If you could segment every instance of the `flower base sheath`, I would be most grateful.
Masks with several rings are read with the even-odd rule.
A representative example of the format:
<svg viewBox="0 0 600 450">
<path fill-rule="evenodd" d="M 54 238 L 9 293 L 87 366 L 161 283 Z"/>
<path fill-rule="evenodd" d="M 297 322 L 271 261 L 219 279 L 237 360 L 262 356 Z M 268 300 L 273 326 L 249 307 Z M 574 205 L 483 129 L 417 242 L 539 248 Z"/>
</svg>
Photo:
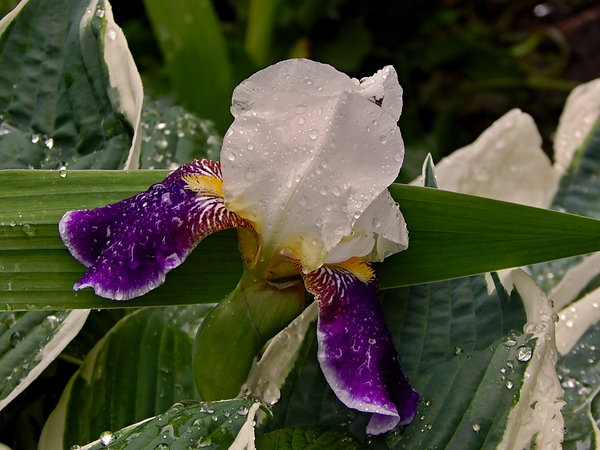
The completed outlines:
<svg viewBox="0 0 600 450">
<path fill-rule="evenodd" d="M 198 242 L 210 233 L 234 227 L 245 231 L 240 234 L 245 270 L 254 280 L 301 276 L 308 291 L 314 295 L 319 307 L 318 327 L 319 361 L 325 377 L 339 399 L 347 406 L 373 415 L 366 432 L 378 435 L 413 420 L 419 398 L 404 376 L 377 297 L 377 282 L 370 263 L 407 248 L 408 234 L 400 210 L 386 189 L 396 178 L 403 158 L 403 144 L 397 124 L 401 109 L 401 89 L 392 66 L 358 82 L 329 66 L 301 59 L 282 62 L 261 71 L 240 84 L 234 92 L 232 109 L 235 119 L 224 139 L 221 162 L 198 160 L 186 164 L 143 193 L 104 208 L 66 212 L 59 225 L 60 234 L 71 254 L 89 269 L 73 288 L 93 287 L 97 295 L 116 300 L 127 300 L 144 294 L 163 283 L 167 272 L 181 264 Z"/>
</svg>

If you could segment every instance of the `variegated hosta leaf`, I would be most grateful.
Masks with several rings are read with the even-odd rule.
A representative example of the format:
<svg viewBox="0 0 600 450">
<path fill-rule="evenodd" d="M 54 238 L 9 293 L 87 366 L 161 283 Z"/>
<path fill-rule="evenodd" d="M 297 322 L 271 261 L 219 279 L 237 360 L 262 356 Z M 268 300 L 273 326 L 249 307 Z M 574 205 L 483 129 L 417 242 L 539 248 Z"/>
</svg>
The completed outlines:
<svg viewBox="0 0 600 450">
<path fill-rule="evenodd" d="M 60 353 L 77 334 L 87 319 L 89 310 L 77 311 L 42 311 L 20 312 L 4 312 L 0 314 L 0 377 L 3 381 L 0 386 L 0 410 L 4 407 L 29 385 Z"/>
<path fill-rule="evenodd" d="M 598 427 L 600 416 L 596 398 L 600 388 L 600 348 L 598 344 L 600 337 L 600 289 L 596 289 L 579 300 L 568 305 L 558 312 L 559 320 L 556 329 L 556 339 L 560 356 L 557 368 L 565 394 L 566 405 L 563 412 L 566 426 L 565 448 L 600 448 L 600 431 Z"/>
<path fill-rule="evenodd" d="M 173 170 L 183 164 L 195 159 L 205 159 L 218 160 L 222 143 L 222 139 L 211 121 L 200 119 L 181 107 L 167 107 L 158 102 L 146 102 L 143 109 L 141 126 L 143 134 L 141 152 L 140 167 L 150 169 L 168 169 Z"/>
<path fill-rule="evenodd" d="M 139 123 L 143 96 L 140 78 L 120 28 L 114 22 L 110 6 L 106 0 L 93 0 L 86 2 L 74 0 L 23 0 L 18 7 L 18 14 L 10 14 L 0 22 L 0 66 L 4 67 L 0 92 L 0 168 L 123 168 L 136 168 L 139 155 Z"/>
<path fill-rule="evenodd" d="M 535 206 L 544 207 L 548 205 L 556 189 L 558 178 L 541 146 L 542 139 L 532 118 L 527 114 L 515 109 L 504 115 L 483 132 L 474 143 L 456 151 L 438 163 L 436 169 L 440 188 L 464 193 Z"/>
<path fill-rule="evenodd" d="M 511 273 L 512 282 L 522 298 L 527 312 L 527 322 L 523 328 L 525 332 L 531 335 L 531 339 L 535 344 L 534 348 L 518 347 L 516 356 L 519 361 L 528 361 L 518 401 L 511 410 L 503 439 L 498 448 L 507 450 L 532 446 L 545 449 L 560 449 L 564 431 L 564 421 L 560 410 L 565 403 L 563 399 L 563 391 L 560 385 L 556 370 L 557 353 L 555 338 L 555 325 L 552 305 L 546 296 L 526 273 L 520 270 L 516 270 Z"/>
<path fill-rule="evenodd" d="M 273 431 L 259 436 L 256 441 L 256 446 L 259 449 L 302 450 L 308 449 L 347 450 L 360 450 L 366 448 L 363 444 L 354 439 L 352 435 L 348 433 L 343 433 L 334 428 L 307 427 L 305 428 L 290 428 Z"/>
<path fill-rule="evenodd" d="M 116 430 L 163 412 L 176 401 L 191 399 L 198 399 L 192 377 L 192 344 L 195 332 L 211 305 L 194 305 L 185 307 L 155 308 L 139 310 L 121 319 L 113 328 L 89 353 L 79 370 L 74 374 L 62 395 L 60 401 L 45 425 L 40 442 L 40 449 L 58 449 L 92 441 L 106 430 Z"/>
<path fill-rule="evenodd" d="M 96 441 L 81 447 L 81 450 L 101 450 L 107 448 L 121 450 L 135 448 L 183 450 L 193 448 L 226 449 L 254 449 L 254 417 L 261 404 L 254 399 L 241 399 L 207 403 L 195 401 L 187 401 L 176 403 L 164 413 L 115 432 L 104 431 Z"/>
</svg>

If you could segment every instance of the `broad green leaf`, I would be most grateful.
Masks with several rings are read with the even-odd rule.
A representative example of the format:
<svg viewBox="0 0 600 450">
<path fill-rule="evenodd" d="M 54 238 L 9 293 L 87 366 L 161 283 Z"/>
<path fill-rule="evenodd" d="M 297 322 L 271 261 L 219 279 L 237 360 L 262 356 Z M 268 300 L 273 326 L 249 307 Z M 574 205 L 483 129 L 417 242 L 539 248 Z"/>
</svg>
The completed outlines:
<svg viewBox="0 0 600 450">
<path fill-rule="evenodd" d="M 84 2 L 76 0 L 32 0 L 20 3 L 20 13 L 7 17 L 0 25 L 0 65 L 3 69 L 0 85 L 0 168 L 55 168 L 61 166 L 76 168 L 121 168 L 127 165 L 135 166 L 136 140 L 134 135 L 138 128 L 142 101 L 140 80 L 121 31 L 114 22 L 109 5 L 103 0 Z M 131 146 L 133 156 L 128 160 Z"/>
<path fill-rule="evenodd" d="M 57 223 L 66 210 L 97 207 L 126 198 L 148 188 L 150 184 L 160 181 L 167 173 L 162 171 L 136 171 L 132 172 L 110 171 L 99 172 L 91 171 L 0 171 L 0 293 L 0 309 L 110 308 L 154 305 L 203 303 L 219 301 L 234 288 L 241 274 L 241 264 L 234 232 L 229 231 L 218 233 L 201 242 L 186 263 L 172 272 L 164 286 L 135 301 L 115 302 L 95 296 L 91 290 L 72 292 L 72 286 L 85 270 L 65 249 L 58 235 Z"/>
<path fill-rule="evenodd" d="M 150 169 L 172 169 L 192 160 L 204 158 L 218 161 L 222 143 L 222 139 L 217 133 L 213 123 L 208 120 L 201 120 L 181 107 L 170 107 L 164 106 L 158 102 L 146 102 L 142 115 L 142 128 L 144 135 L 142 139 L 142 147 L 140 167 Z"/>
<path fill-rule="evenodd" d="M 305 292 L 303 283 L 297 282 L 284 288 L 275 287 L 262 281 L 252 281 L 248 283 L 244 278 L 238 285 L 235 290 L 216 306 L 204 321 L 197 334 L 194 345 L 194 374 L 198 390 L 203 400 L 215 400 L 235 397 L 239 394 L 255 357 L 267 342 L 301 313 L 305 305 Z"/>
<path fill-rule="evenodd" d="M 178 100 L 185 106 L 202 117 L 214 120 L 220 132 L 224 133 L 232 119 L 229 108 L 234 85 L 232 64 L 229 57 L 226 43 L 218 17 L 210 0 L 173 0 L 166 2 L 159 0 L 145 0 L 144 4 L 162 52 Z"/>
<path fill-rule="evenodd" d="M 313 427 L 305 428 L 290 428 L 273 431 L 259 436 L 256 441 L 256 450 L 320 450 L 324 449 L 333 450 L 359 450 L 366 447 L 354 439 L 352 435 L 335 429 Z"/>
<path fill-rule="evenodd" d="M 191 362 L 193 337 L 201 321 L 212 305 L 196 305 L 176 308 L 152 308 L 140 310 L 125 317 L 94 347 L 70 381 L 61 398 L 57 407 L 45 425 L 41 441 L 46 449 L 68 447 L 72 445 L 93 441 L 105 430 L 116 430 L 163 412 L 176 401 L 198 398 L 193 385 Z"/>
<path fill-rule="evenodd" d="M 88 310 L 80 311 L 43 311 L 21 312 L 6 312 L 0 315 L 0 377 L 3 381 L 0 387 L 0 410 L 4 407 L 29 385 L 58 355 L 67 345 L 79 331 L 87 319 Z"/>
<path fill-rule="evenodd" d="M 85 270 L 64 249 L 58 235 L 56 224 L 66 210 L 97 207 L 134 195 L 166 176 L 166 171 L 128 171 L 0 171 L 0 184 L 3 188 L 0 198 L 0 284 L 3 309 L 99 308 L 121 306 L 129 307 L 218 301 L 233 288 L 241 273 L 241 262 L 231 233 L 219 233 L 206 239 L 192 255 L 189 261 L 173 271 L 164 286 L 134 301 L 116 303 L 96 297 L 89 290 L 73 293 L 71 287 Z M 410 246 L 407 251 L 394 255 L 376 267 L 382 289 L 456 277 L 524 265 L 556 258 L 586 253 L 600 249 L 600 221 L 558 212 L 433 189 L 395 184 L 390 187 L 392 195 L 400 204 L 410 232 Z"/>
<path fill-rule="evenodd" d="M 235 448 L 243 449 L 249 448 L 254 441 L 254 428 L 253 424 L 254 416 L 261 404 L 251 399 L 242 399 L 208 403 L 193 401 L 188 401 L 177 403 L 164 413 L 138 424 L 133 425 L 114 433 L 109 432 L 103 433 L 98 440 L 80 448 L 84 450 L 101 450 L 107 447 L 116 450 L 136 448 L 141 449 L 159 449 L 186 450 L 192 448 L 218 449 Z"/>
</svg>

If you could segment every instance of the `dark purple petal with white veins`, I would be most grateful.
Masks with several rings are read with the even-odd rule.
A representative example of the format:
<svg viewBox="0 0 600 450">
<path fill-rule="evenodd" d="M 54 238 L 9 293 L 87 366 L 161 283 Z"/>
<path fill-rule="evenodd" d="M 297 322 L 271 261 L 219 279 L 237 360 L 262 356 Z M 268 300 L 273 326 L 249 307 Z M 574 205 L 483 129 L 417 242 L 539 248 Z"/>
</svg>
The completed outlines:
<svg viewBox="0 0 600 450">
<path fill-rule="evenodd" d="M 316 298 L 319 304 L 318 335 L 319 352 L 318 358 L 325 377 L 340 400 L 349 407 L 374 414 L 367 427 L 368 434 L 379 434 L 389 431 L 399 425 L 410 423 L 416 412 L 419 396 L 410 386 L 400 367 L 398 356 L 386 324 L 378 298 L 375 280 L 365 281 L 364 272 L 356 276 L 351 269 L 339 266 L 325 266 L 304 276 L 306 287 Z"/>
<path fill-rule="evenodd" d="M 125 300 L 142 295 L 163 283 L 167 272 L 181 264 L 198 242 L 207 235 L 222 229 L 241 226 L 251 228 L 250 223 L 225 208 L 220 191 L 222 182 L 219 162 L 206 160 L 196 160 L 181 167 L 172 173 L 162 182 L 154 185 L 144 192 L 115 204 L 92 210 L 69 211 L 64 215 L 59 225 L 61 237 L 72 255 L 89 268 L 73 289 L 77 290 L 91 286 L 97 295 L 116 300 Z"/>
</svg>

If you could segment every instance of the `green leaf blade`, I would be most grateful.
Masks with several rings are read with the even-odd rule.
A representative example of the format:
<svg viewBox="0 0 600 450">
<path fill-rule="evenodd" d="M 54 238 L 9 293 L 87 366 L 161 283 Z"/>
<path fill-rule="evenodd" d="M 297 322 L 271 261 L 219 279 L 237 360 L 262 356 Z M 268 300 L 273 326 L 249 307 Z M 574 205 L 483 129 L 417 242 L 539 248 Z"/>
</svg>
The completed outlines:
<svg viewBox="0 0 600 450">
<path fill-rule="evenodd" d="M 600 222 L 593 219 L 537 208 L 434 189 L 394 184 L 390 188 L 393 197 L 399 204 L 409 228 L 409 249 L 386 259 L 377 269 L 382 289 L 453 278 L 507 268 L 518 267 L 538 262 L 597 251 L 600 247 Z"/>
</svg>

